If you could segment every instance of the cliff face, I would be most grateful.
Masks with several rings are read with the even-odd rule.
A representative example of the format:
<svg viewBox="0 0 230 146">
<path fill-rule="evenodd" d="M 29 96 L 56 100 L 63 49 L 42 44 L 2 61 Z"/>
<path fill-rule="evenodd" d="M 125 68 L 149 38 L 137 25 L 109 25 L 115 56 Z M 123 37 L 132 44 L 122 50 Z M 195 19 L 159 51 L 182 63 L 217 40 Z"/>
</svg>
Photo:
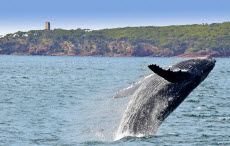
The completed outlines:
<svg viewBox="0 0 230 146">
<path fill-rule="evenodd" d="M 230 23 L 220 23 L 222 24 L 199 25 L 170 26 L 164 27 L 133 27 L 110 29 L 91 31 L 85 29 L 69 30 L 56 29 L 54 30 L 34 30 L 27 32 L 18 32 L 13 34 L 9 34 L 2 38 L 0 38 L 0 54 L 15 55 L 68 55 L 75 56 L 73 55 L 82 56 L 162 56 L 166 57 L 171 56 L 187 57 L 207 55 L 208 54 L 217 57 L 221 57 L 230 56 Z"/>
<path fill-rule="evenodd" d="M 0 40 L 0 54 L 9 55 L 45 55 L 54 56 L 58 55 L 75 56 L 137 56 L 141 57 L 148 56 L 174 56 L 177 54 L 183 54 L 185 49 L 181 49 L 174 53 L 169 49 L 162 50 L 150 43 L 147 43 L 141 42 L 137 44 L 133 45 L 126 41 L 106 41 L 102 43 L 104 44 L 100 44 L 92 43 L 94 44 L 89 44 L 87 40 L 79 44 L 74 44 L 73 42 L 69 41 L 56 41 L 48 42 L 32 43 L 26 40 L 22 39 L 4 39 Z"/>
</svg>

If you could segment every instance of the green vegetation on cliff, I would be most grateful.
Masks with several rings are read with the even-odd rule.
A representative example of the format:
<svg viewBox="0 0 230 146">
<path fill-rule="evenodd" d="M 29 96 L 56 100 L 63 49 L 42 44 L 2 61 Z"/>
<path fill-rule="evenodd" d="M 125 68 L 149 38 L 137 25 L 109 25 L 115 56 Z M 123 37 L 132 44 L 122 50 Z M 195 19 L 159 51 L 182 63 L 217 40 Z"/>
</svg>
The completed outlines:
<svg viewBox="0 0 230 146">
<path fill-rule="evenodd" d="M 199 24 L 190 25 L 172 26 L 156 27 L 152 26 L 142 27 L 132 27 L 120 28 L 97 30 L 91 31 L 87 29 L 67 30 L 60 29 L 48 30 L 33 30 L 26 32 L 19 32 L 12 34 L 8 34 L 2 38 L 0 38 L 0 54 L 13 54 L 36 55 L 79 55 L 98 56 L 96 55 L 105 56 L 164 56 L 193 55 L 205 55 L 209 54 L 215 56 L 230 56 L 230 22 L 223 23 L 218 23 L 198 25 Z"/>
</svg>

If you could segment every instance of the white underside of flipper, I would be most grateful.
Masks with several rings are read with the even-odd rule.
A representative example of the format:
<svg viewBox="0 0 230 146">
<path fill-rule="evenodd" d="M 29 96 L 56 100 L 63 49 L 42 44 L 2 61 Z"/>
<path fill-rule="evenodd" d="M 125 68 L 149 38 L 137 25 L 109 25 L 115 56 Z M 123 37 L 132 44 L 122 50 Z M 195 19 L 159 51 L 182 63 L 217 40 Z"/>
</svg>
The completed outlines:
<svg viewBox="0 0 230 146">
<path fill-rule="evenodd" d="M 133 95 L 135 92 L 141 85 L 143 83 L 154 74 L 152 74 L 144 77 L 139 81 L 132 84 L 127 88 L 122 89 L 117 92 L 113 97 L 116 98 L 127 97 Z"/>
</svg>

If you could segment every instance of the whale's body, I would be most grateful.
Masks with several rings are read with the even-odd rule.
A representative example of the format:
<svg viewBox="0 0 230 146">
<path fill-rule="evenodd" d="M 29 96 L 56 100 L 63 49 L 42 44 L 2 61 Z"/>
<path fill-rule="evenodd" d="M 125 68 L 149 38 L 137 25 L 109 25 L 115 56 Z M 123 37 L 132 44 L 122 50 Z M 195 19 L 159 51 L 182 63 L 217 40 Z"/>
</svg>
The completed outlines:
<svg viewBox="0 0 230 146">
<path fill-rule="evenodd" d="M 129 136 L 154 135 L 161 124 L 168 115 L 173 112 L 188 95 L 206 78 L 215 65 L 215 60 L 209 56 L 205 58 L 192 59 L 180 62 L 170 67 L 166 70 L 159 67 L 155 65 L 149 65 L 149 68 L 156 74 L 152 74 L 146 77 L 142 80 L 128 88 L 120 91 L 114 97 L 122 97 L 124 96 L 133 95 L 132 99 L 128 105 L 126 110 L 121 121 L 117 132 L 116 139 L 119 139 L 125 136 Z"/>
</svg>

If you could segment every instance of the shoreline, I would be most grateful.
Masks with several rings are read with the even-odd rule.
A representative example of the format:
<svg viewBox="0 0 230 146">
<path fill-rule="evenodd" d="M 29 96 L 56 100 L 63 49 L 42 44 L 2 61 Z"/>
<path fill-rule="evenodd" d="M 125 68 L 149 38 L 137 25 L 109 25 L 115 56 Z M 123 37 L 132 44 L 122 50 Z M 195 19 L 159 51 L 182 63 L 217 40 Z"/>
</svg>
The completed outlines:
<svg viewBox="0 0 230 146">
<path fill-rule="evenodd" d="M 180 58 L 193 58 L 204 57 L 209 55 L 214 58 L 230 58 L 230 56 L 221 56 L 213 54 L 201 55 L 187 54 L 183 54 L 175 56 L 135 56 L 120 54 L 122 55 L 113 55 L 115 56 L 109 55 L 70 55 L 66 54 L 52 55 L 40 55 L 24 54 L 20 54 L 14 53 L 16 54 L 0 54 L 0 56 L 69 56 L 84 57 L 142 57 L 140 58 L 144 57 L 148 57 L 163 58 L 167 57 Z"/>
</svg>

